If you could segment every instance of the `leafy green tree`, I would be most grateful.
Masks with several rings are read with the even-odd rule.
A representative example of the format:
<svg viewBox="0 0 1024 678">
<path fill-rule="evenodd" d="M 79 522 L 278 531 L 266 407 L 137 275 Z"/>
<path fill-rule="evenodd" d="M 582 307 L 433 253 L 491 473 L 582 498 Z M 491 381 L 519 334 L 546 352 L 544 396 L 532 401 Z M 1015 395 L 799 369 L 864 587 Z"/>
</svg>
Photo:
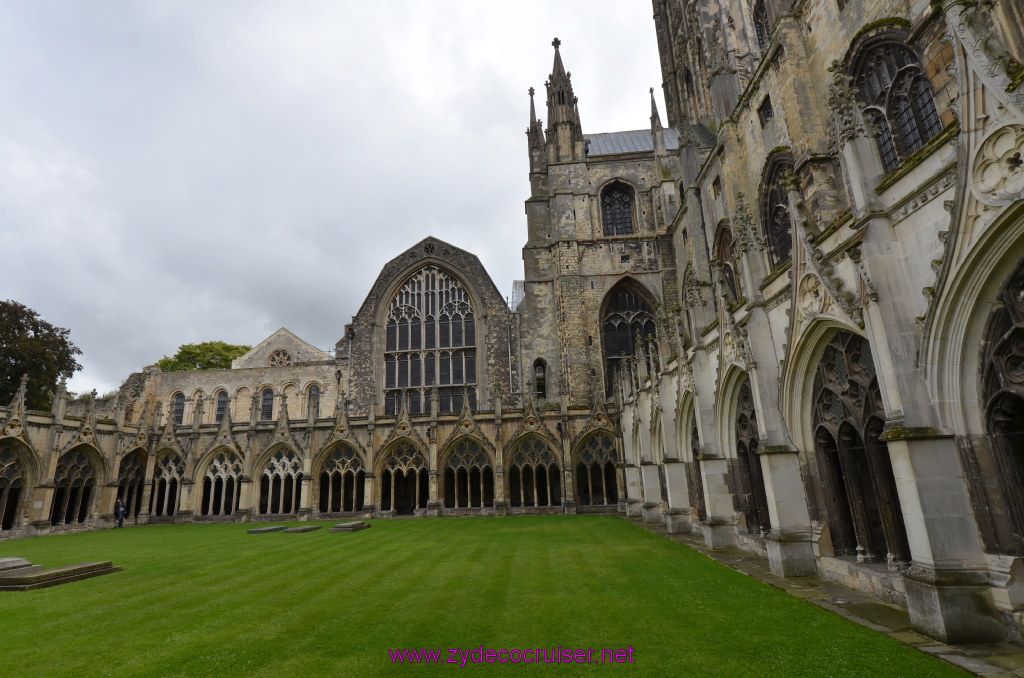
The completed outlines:
<svg viewBox="0 0 1024 678">
<path fill-rule="evenodd" d="M 68 378 L 81 368 L 75 357 L 82 353 L 70 340 L 68 329 L 57 327 L 41 319 L 37 312 L 14 300 L 0 301 L 0 404 L 5 406 L 12 400 L 20 385 L 22 375 L 28 375 L 26 395 L 26 408 L 45 411 L 51 407 L 58 381 L 61 377 Z"/>
<path fill-rule="evenodd" d="M 155 363 L 164 372 L 209 370 L 216 369 L 229 369 L 233 360 L 243 355 L 251 350 L 251 346 L 241 345 L 233 345 L 220 341 L 212 341 L 195 344 L 181 345 L 177 353 L 172 357 L 165 356 Z"/>
</svg>

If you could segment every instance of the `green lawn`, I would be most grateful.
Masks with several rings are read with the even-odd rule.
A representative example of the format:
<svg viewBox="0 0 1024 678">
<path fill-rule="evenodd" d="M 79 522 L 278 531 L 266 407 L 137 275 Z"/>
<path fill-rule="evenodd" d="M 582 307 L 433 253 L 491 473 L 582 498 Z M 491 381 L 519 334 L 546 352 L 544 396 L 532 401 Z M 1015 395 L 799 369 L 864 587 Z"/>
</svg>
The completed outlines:
<svg viewBox="0 0 1024 678">
<path fill-rule="evenodd" d="M 154 526 L 1 542 L 0 557 L 20 556 L 47 567 L 94 560 L 112 560 L 123 572 L 33 592 L 0 592 L 0 673 L 4 676 L 319 676 L 553 675 L 747 676 L 964 676 L 946 664 L 726 568 L 690 550 L 611 515 L 498 518 L 378 520 L 365 532 L 333 534 L 324 529 L 313 533 L 248 535 L 249 524 Z M 459 666 L 392 664 L 388 648 L 480 648 L 633 648 L 634 663 L 609 665 L 493 663 Z"/>
</svg>

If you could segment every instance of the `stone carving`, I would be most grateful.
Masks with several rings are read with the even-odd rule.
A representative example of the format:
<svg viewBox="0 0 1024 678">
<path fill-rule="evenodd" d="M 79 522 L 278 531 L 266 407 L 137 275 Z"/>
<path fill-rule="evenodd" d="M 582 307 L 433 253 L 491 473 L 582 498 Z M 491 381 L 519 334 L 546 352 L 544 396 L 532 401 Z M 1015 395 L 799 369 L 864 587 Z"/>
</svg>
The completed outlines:
<svg viewBox="0 0 1024 678">
<path fill-rule="evenodd" d="M 1024 197 L 1024 125 L 1012 124 L 1001 127 L 990 134 L 980 147 L 974 161 L 974 171 L 975 181 L 972 188 L 977 197 L 987 204 L 1000 204 Z"/>
<path fill-rule="evenodd" d="M 824 292 L 820 280 L 813 274 L 806 274 L 799 284 L 798 301 L 799 309 L 805 317 L 810 317 L 821 313 L 824 306 Z"/>
</svg>

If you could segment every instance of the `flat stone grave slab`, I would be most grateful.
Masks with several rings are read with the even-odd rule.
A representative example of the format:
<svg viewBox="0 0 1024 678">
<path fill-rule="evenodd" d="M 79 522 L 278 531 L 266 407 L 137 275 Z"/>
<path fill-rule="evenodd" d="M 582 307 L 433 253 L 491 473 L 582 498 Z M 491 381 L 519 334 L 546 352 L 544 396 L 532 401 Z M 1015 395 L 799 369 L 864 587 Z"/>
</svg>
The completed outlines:
<svg viewBox="0 0 1024 678">
<path fill-rule="evenodd" d="M 284 530 L 284 533 L 302 533 L 309 532 L 321 529 L 322 525 L 308 525 L 304 526 L 289 528 Z"/>
<path fill-rule="evenodd" d="M 270 526 L 258 528 L 251 529 L 246 532 L 249 534 L 262 534 L 267 533 L 285 531 L 287 526 L 281 525 L 279 526 Z"/>
<path fill-rule="evenodd" d="M 122 568 L 114 566 L 109 560 L 105 562 L 88 562 L 54 568 L 45 570 L 39 565 L 9 569 L 0 574 L 0 591 L 24 591 L 44 588 L 120 571 Z"/>
<path fill-rule="evenodd" d="M 330 532 L 354 532 L 369 528 L 372 526 L 362 521 L 353 521 L 351 522 L 341 523 L 336 525 L 330 529 Z"/>
</svg>

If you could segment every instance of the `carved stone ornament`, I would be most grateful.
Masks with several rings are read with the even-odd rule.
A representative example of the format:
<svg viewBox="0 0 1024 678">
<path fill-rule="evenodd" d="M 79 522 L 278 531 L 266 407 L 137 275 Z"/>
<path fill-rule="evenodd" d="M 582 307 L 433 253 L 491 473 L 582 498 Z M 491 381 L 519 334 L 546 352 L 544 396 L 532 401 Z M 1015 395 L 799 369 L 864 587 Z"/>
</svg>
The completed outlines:
<svg viewBox="0 0 1024 678">
<path fill-rule="evenodd" d="M 840 144 L 858 137 L 874 137 L 878 130 L 865 119 L 858 91 L 853 85 L 853 77 L 843 71 L 842 65 L 838 61 L 834 61 L 829 70 L 832 74 L 828 86 L 829 92 L 828 105 L 833 115 L 835 139 Z"/>
<path fill-rule="evenodd" d="M 16 418 L 11 418 L 6 424 L 4 428 L 4 436 L 19 437 L 23 431 L 23 427 L 20 420 Z"/>
<path fill-rule="evenodd" d="M 818 277 L 812 274 L 807 274 L 801 281 L 798 288 L 798 298 L 799 310 L 804 316 L 808 318 L 821 313 L 824 307 L 825 297 L 825 292 Z"/>
<path fill-rule="evenodd" d="M 1015 124 L 1002 127 L 993 132 L 981 145 L 974 161 L 974 182 L 972 188 L 978 199 L 987 204 L 996 205 L 1021 198 L 1024 194 L 1024 126 Z"/>
</svg>

